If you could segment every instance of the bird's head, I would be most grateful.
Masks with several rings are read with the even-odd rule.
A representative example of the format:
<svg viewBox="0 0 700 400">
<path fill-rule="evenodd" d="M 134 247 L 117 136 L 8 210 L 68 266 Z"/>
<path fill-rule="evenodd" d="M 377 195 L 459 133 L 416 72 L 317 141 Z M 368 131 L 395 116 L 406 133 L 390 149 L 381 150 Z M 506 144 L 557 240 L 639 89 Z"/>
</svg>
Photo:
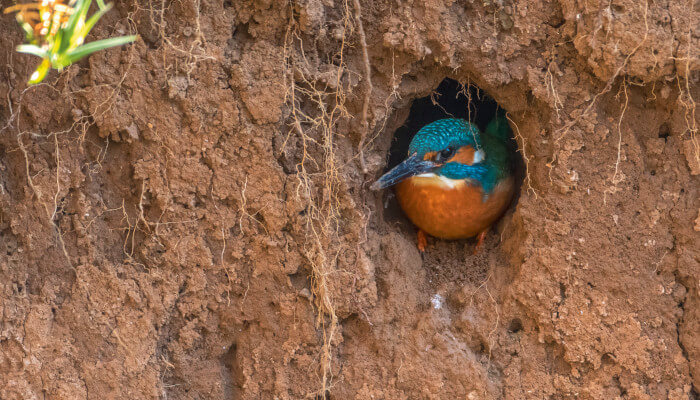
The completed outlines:
<svg viewBox="0 0 700 400">
<path fill-rule="evenodd" d="M 389 187 L 409 177 L 427 174 L 432 174 L 453 179 L 464 179 L 469 177 L 466 166 L 471 166 L 481 163 L 486 156 L 481 146 L 481 138 L 478 127 L 464 120 L 451 118 L 435 121 L 425 126 L 416 133 L 409 146 L 408 158 L 385 174 L 372 185 L 371 189 L 376 190 Z"/>
</svg>

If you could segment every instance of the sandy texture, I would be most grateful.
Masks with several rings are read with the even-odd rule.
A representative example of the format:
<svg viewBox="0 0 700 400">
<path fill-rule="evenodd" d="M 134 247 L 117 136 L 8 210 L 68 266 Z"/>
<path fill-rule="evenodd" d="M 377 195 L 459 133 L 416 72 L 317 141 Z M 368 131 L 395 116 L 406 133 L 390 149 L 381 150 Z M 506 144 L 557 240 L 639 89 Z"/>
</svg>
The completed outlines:
<svg viewBox="0 0 700 400">
<path fill-rule="evenodd" d="M 0 399 L 8 399 L 529 399 L 697 399 L 700 388 L 700 170 L 696 104 L 700 96 L 698 51 L 698 1 L 576 0 L 529 2 L 478 0 L 377 1 L 301 0 L 134 2 L 118 3 L 95 30 L 93 39 L 135 32 L 142 37 L 135 45 L 100 52 L 31 89 L 24 84 L 38 60 L 12 51 L 23 38 L 11 15 L 2 16 L 0 50 L 0 313 Z M 482 253 L 472 256 L 473 241 L 434 242 L 423 258 L 415 248 L 415 231 L 393 207 L 388 193 L 370 192 L 369 185 L 382 173 L 394 130 L 405 121 L 412 99 L 428 95 L 446 76 L 484 89 L 508 111 L 528 168 L 517 205 L 491 230 Z"/>
</svg>

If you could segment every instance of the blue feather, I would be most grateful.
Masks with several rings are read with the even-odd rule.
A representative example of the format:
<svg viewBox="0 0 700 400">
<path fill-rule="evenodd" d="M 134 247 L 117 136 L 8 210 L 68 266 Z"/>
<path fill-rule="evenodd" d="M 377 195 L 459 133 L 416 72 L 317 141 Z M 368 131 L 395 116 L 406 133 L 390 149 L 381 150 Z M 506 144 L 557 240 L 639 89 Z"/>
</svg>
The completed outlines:
<svg viewBox="0 0 700 400">
<path fill-rule="evenodd" d="M 469 145 L 476 148 L 481 148 L 481 140 L 478 128 L 474 125 L 464 120 L 451 118 L 439 120 L 425 126 L 418 131 L 409 145 L 409 154 L 417 154 L 421 157 L 429 152 L 442 150 L 450 146 L 459 147 Z"/>
<path fill-rule="evenodd" d="M 466 179 L 481 186 L 485 196 L 489 195 L 493 190 L 497 184 L 498 177 L 498 173 L 497 169 L 487 164 L 468 165 L 455 162 L 450 162 L 441 167 L 437 172 L 440 175 L 456 180 Z"/>
</svg>

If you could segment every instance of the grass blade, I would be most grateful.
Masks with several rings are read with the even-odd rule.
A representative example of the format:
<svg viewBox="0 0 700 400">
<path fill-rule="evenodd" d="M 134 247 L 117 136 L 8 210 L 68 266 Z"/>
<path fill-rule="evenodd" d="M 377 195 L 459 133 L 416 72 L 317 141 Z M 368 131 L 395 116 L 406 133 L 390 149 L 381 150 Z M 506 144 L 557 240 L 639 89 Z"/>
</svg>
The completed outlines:
<svg viewBox="0 0 700 400">
<path fill-rule="evenodd" d="M 45 58 L 39 66 L 31 76 L 30 80 L 28 82 L 30 85 L 40 83 L 44 79 L 51 67 L 51 63 L 48 58 Z"/>
<path fill-rule="evenodd" d="M 16 51 L 21 53 L 30 54 L 43 58 L 48 58 L 48 52 L 40 47 L 35 45 L 29 44 L 21 44 L 16 47 Z"/>
<path fill-rule="evenodd" d="M 100 50 L 133 42 L 139 36 L 135 35 L 105 39 L 91 42 L 74 49 L 67 52 L 66 56 L 68 63 L 73 63 L 90 54 Z"/>
<path fill-rule="evenodd" d="M 111 9 L 112 5 L 110 2 L 106 7 L 101 9 L 90 17 L 88 20 L 80 30 L 76 32 L 75 36 L 76 40 L 79 36 L 84 39 L 89 33 L 98 20 L 108 11 Z M 77 43 L 77 39 L 75 45 L 79 45 L 83 43 Z"/>
<path fill-rule="evenodd" d="M 71 42 L 73 42 L 75 36 L 76 30 L 80 30 L 82 27 L 78 25 L 84 24 L 85 18 L 89 9 L 92 0 L 77 0 L 74 12 L 69 18 L 65 28 L 62 28 L 63 36 L 69 40 L 62 40 L 58 48 L 58 53 L 62 54 L 67 51 L 70 47 Z"/>
</svg>

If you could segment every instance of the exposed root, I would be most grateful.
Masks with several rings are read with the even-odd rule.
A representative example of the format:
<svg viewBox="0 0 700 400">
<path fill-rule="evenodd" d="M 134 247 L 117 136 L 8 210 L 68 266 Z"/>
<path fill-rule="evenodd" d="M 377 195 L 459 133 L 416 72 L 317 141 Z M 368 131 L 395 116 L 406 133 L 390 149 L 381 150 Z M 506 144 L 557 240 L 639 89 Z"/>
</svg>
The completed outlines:
<svg viewBox="0 0 700 400">
<path fill-rule="evenodd" d="M 259 221 L 254 217 L 262 211 L 262 209 L 257 211 L 253 214 L 250 214 L 247 210 L 247 199 L 246 194 L 248 181 L 248 177 L 246 175 L 245 181 L 243 187 L 241 191 L 241 204 L 239 208 L 240 215 L 239 220 L 239 227 L 242 233 L 243 231 L 243 217 L 246 217 L 260 225 L 262 227 L 266 234 L 270 234 L 264 224 Z"/>
<path fill-rule="evenodd" d="M 37 200 L 44 208 L 48 222 L 52 225 L 63 254 L 71 267 L 73 267 L 71 258 L 68 253 L 62 232 L 56 219 L 56 215 L 58 211 L 59 196 L 61 192 L 60 175 L 61 164 L 60 153 L 58 142 L 58 135 L 70 132 L 83 121 L 76 121 L 67 129 L 63 131 L 50 133 L 44 136 L 36 133 L 31 133 L 22 129 L 20 115 L 21 115 L 22 101 L 26 93 L 32 89 L 38 87 L 48 87 L 57 90 L 48 84 L 38 84 L 40 85 L 30 86 L 22 91 L 18 105 L 16 114 L 11 114 L 7 127 L 12 126 L 12 122 L 16 121 L 18 149 L 22 152 L 25 163 L 25 171 L 27 178 L 27 182 Z M 30 160 L 29 153 L 23 139 L 25 135 L 37 137 L 43 137 L 47 139 L 53 137 L 54 144 L 55 170 L 55 190 L 52 196 L 51 205 L 43 200 L 43 191 L 35 184 L 34 179 L 30 171 Z"/>
<path fill-rule="evenodd" d="M 365 91 L 361 115 L 361 124 L 362 130 L 358 147 L 359 151 L 359 157 L 362 170 L 365 175 L 368 171 L 364 159 L 364 144 L 368 133 L 369 127 L 367 117 L 371 94 L 373 87 L 371 77 L 371 67 L 368 54 L 365 32 L 363 26 L 361 18 L 361 8 L 359 0 L 353 0 L 355 11 L 355 18 L 358 28 L 359 41 L 361 46 L 365 71 L 364 81 Z"/>
<path fill-rule="evenodd" d="M 490 291 L 486 283 L 485 288 L 485 289 L 490 298 L 494 305 L 494 310 L 496 314 L 496 320 L 494 324 L 493 328 L 489 333 L 488 337 L 489 343 L 489 363 L 491 360 L 492 354 L 492 350 L 494 346 L 495 342 L 495 334 L 498 329 L 500 321 L 500 313 L 498 303 Z M 490 274 L 487 278 L 486 282 L 490 279 Z"/>
<path fill-rule="evenodd" d="M 126 228 L 120 228 L 126 232 L 123 244 L 123 253 L 129 262 L 133 262 L 134 258 L 133 257 L 136 245 L 136 240 L 135 236 L 141 224 L 150 233 L 150 224 L 146 219 L 144 215 L 143 200 L 145 192 L 145 181 L 143 181 L 141 187 L 139 202 L 137 206 L 138 214 L 132 219 L 127 211 L 126 202 L 122 199 L 122 206 L 116 209 L 122 211 L 122 222 L 126 222 Z"/>
<path fill-rule="evenodd" d="M 65 256 L 70 261 L 61 230 L 58 225 L 57 215 L 61 210 L 59 206 L 61 194 L 65 189 L 61 187 L 61 178 L 62 162 L 58 137 L 66 133 L 76 132 L 78 141 L 81 145 L 85 142 L 88 129 L 106 113 L 111 111 L 134 62 L 137 53 L 134 47 L 131 47 L 125 69 L 116 85 L 98 85 L 72 92 L 61 92 L 54 86 L 46 83 L 29 87 L 21 93 L 16 110 L 8 97 L 11 115 L 3 130 L 16 127 L 18 147 L 24 157 L 28 185 L 39 202 L 44 207 L 47 217 L 57 231 L 57 238 Z M 75 109 L 81 110 L 72 104 L 74 95 L 104 87 L 111 88 L 102 102 L 92 107 L 90 113 L 74 115 L 74 121 L 70 126 L 59 132 L 53 132 L 43 135 L 28 131 L 22 126 L 21 111 L 25 93 L 38 88 L 49 88 L 60 94 L 62 98 L 67 99 Z M 109 209 L 105 206 L 103 211 L 87 223 L 83 229 L 89 229 L 96 219 L 109 212 L 120 211 L 123 216 L 122 220 L 124 227 L 118 229 L 125 231 L 123 250 L 128 262 L 132 262 L 137 243 L 136 232 L 153 233 L 158 237 L 158 229 L 163 225 L 190 223 L 197 220 L 187 221 L 160 222 L 163 214 L 157 222 L 148 221 L 145 216 L 145 206 L 146 182 L 143 180 L 135 217 L 131 217 L 124 200 L 120 207 Z M 26 136 L 49 139 L 53 137 L 54 145 L 55 176 L 51 194 L 44 193 L 46 185 L 37 184 L 30 170 L 30 151 L 25 139 Z M 109 139 L 105 139 L 106 144 L 100 150 L 96 159 L 87 166 L 88 171 L 97 172 L 106 155 L 109 145 Z M 197 15 L 196 43 L 203 43 L 199 23 L 199 1 L 196 5 Z M 187 60 L 197 62 L 205 58 L 213 59 L 213 57 L 198 58 L 194 55 Z M 133 12 L 126 19 L 133 28 Z M 57 81 L 69 75 L 58 75 Z M 160 24 L 160 32 L 164 33 L 164 25 Z M 160 9 L 161 18 L 165 9 Z M 138 12 L 138 6 L 135 2 L 135 6 Z M 189 72 L 194 67 L 190 65 Z M 165 38 L 166 43 L 170 42 Z"/>
<path fill-rule="evenodd" d="M 538 195 L 532 185 L 530 170 L 530 158 L 527 153 L 526 144 L 525 140 L 521 133 L 517 124 L 513 121 L 508 113 L 506 113 L 506 117 L 511 123 L 515 128 L 515 137 L 518 144 L 518 151 L 522 153 L 522 157 L 524 161 L 525 167 L 525 181 L 527 186 L 526 190 L 534 195 L 537 200 Z"/>
<path fill-rule="evenodd" d="M 335 140 L 337 123 L 351 118 L 344 105 L 347 91 L 343 78 L 348 72 L 345 61 L 345 51 L 352 28 L 353 18 L 360 23 L 361 9 L 356 1 L 354 18 L 347 0 L 343 0 L 342 4 L 342 14 L 339 50 L 334 54 L 335 82 L 330 85 L 321 83 L 308 73 L 310 64 L 304 53 L 303 43 L 291 4 L 288 28 L 285 37 L 285 83 L 287 87 L 286 102 L 290 108 L 290 132 L 285 142 L 285 147 L 291 134 L 295 132 L 301 147 L 301 156 L 296 166 L 298 183 L 296 189 L 296 196 L 305 203 L 306 241 L 304 252 L 311 268 L 311 290 L 314 295 L 314 304 L 317 311 L 317 325 L 321 330 L 323 341 L 320 357 L 320 374 L 321 386 L 315 394 L 317 399 L 325 399 L 328 391 L 334 385 L 332 369 L 333 358 L 332 349 L 338 330 L 338 321 L 330 288 L 333 276 L 338 273 L 337 267 L 338 257 L 345 247 L 338 239 L 340 210 L 339 190 L 341 183 Z M 371 70 L 364 35 L 360 34 L 365 70 L 365 98 L 361 116 L 360 162 L 365 170 L 362 154 L 368 133 L 368 113 L 371 91 Z"/>
<path fill-rule="evenodd" d="M 649 31 L 648 18 L 648 11 L 649 7 L 648 0 L 645 0 L 644 5 L 644 12 L 645 32 L 643 37 L 635 47 L 626 57 L 607 82 L 603 89 L 595 95 L 581 113 L 576 117 L 572 119 L 557 131 L 558 134 L 553 143 L 558 146 L 560 141 L 567 135 L 571 128 L 579 122 L 583 118 L 588 115 L 600 97 L 609 92 L 612 88 L 615 82 L 623 70 L 627 65 L 630 59 L 647 40 Z M 548 167 L 552 168 L 557 159 L 557 154 L 555 152 L 551 161 L 547 163 Z"/>
<path fill-rule="evenodd" d="M 700 164 L 700 147 L 697 136 L 698 130 L 696 113 L 697 107 L 696 103 L 693 98 L 691 93 L 690 76 L 690 63 L 693 58 L 692 43 L 692 35 L 694 31 L 694 24 L 691 17 L 689 24 L 687 35 L 687 41 L 688 45 L 685 57 L 677 60 L 685 61 L 684 72 L 684 77 L 682 83 L 680 77 L 676 74 L 676 79 L 680 95 L 678 100 L 683 106 L 685 110 L 684 117 L 694 152 L 696 163 Z M 689 15 L 693 15 L 693 0 L 689 1 Z"/>
<path fill-rule="evenodd" d="M 133 246 L 134 242 L 135 228 L 130 219 L 125 204 L 125 200 L 122 200 L 122 205 L 119 209 L 121 210 L 123 215 L 122 222 L 126 222 L 127 227 L 123 228 L 126 232 L 123 244 L 123 252 L 125 256 L 129 259 L 131 259 L 133 254 Z M 130 241 L 132 246 L 128 250 Z"/>
<path fill-rule="evenodd" d="M 111 212 L 122 211 L 124 210 L 124 206 L 123 204 L 119 207 L 108 209 L 104 204 L 102 201 L 101 205 L 102 203 L 104 210 L 99 213 L 89 220 L 88 223 L 83 226 L 82 229 L 87 232 L 95 221 L 101 218 L 106 214 Z"/>
<path fill-rule="evenodd" d="M 624 94 L 625 100 L 621 108 L 621 111 L 617 126 L 618 133 L 617 156 L 615 164 L 615 171 L 611 180 L 614 186 L 619 183 L 618 178 L 620 161 L 621 157 L 622 133 L 622 122 L 626 111 L 628 106 L 629 99 L 627 91 L 626 76 L 622 83 L 622 90 Z"/>
<path fill-rule="evenodd" d="M 391 87 L 391 92 L 387 96 L 384 101 L 385 112 L 379 128 L 375 130 L 373 137 L 368 141 L 366 141 L 366 145 L 370 143 L 375 139 L 383 132 L 390 115 L 389 111 L 394 100 L 401 98 L 398 90 L 399 84 L 395 72 L 395 57 L 394 50 L 392 47 L 392 64 Z"/>
<path fill-rule="evenodd" d="M 438 100 L 441 95 L 441 94 L 433 90 L 430 94 L 430 99 L 432 104 L 435 106 L 439 107 L 444 114 L 448 115 L 453 118 L 456 118 L 453 114 L 447 111 Z"/>
<path fill-rule="evenodd" d="M 551 67 L 552 63 L 550 63 L 547 68 L 547 71 L 545 75 L 545 85 L 553 101 L 553 105 L 558 119 L 560 118 L 560 111 L 563 107 L 563 104 L 556 90 L 554 83 L 554 78 L 551 71 Z"/>
<path fill-rule="evenodd" d="M 472 86 L 476 89 L 477 93 L 477 98 L 480 98 L 480 90 L 478 86 L 472 85 L 471 81 L 468 77 L 466 85 L 460 81 L 459 84 L 461 88 L 457 95 L 461 94 L 467 98 L 467 120 L 473 123 L 472 112 L 476 113 L 476 106 L 473 102 L 471 90 Z"/>
<path fill-rule="evenodd" d="M 622 135 L 622 122 L 628 106 L 628 101 L 629 101 L 627 89 L 627 78 L 624 76 L 618 93 L 615 99 L 619 99 L 620 93 L 624 94 L 625 100 L 621 107 L 621 112 L 618 119 L 617 128 L 618 134 L 617 153 L 614 173 L 611 179 L 612 186 L 605 189 L 603 193 L 603 205 L 607 204 L 607 195 L 616 193 L 618 191 L 617 184 L 621 182 L 624 178 L 619 176 L 620 172 L 619 168 L 621 159 Z"/>
<path fill-rule="evenodd" d="M 192 33 L 193 38 L 188 48 L 180 46 L 174 43 L 165 31 L 166 23 L 165 12 L 168 10 L 172 3 L 161 0 L 158 9 L 154 8 L 153 4 L 153 0 L 149 0 L 148 9 L 151 23 L 158 28 L 158 33 L 165 46 L 161 47 L 162 53 L 162 63 L 166 70 L 173 67 L 166 62 L 168 48 L 177 54 L 184 57 L 185 71 L 188 83 L 192 73 L 199 63 L 208 60 L 215 61 L 216 58 L 206 53 L 206 39 L 201 29 L 200 14 L 200 0 L 193 0 L 194 18 L 195 27 Z"/>
<path fill-rule="evenodd" d="M 496 316 L 496 320 L 492 329 L 489 333 L 487 338 L 489 342 L 489 351 L 488 360 L 490 364 L 492 353 L 492 349 L 494 346 L 495 335 L 498 329 L 500 322 L 500 313 L 498 303 L 488 288 L 488 282 L 492 276 L 490 271 L 486 278 L 472 293 L 470 297 L 470 303 L 469 307 L 473 307 L 474 298 L 477 292 L 483 288 L 484 288 L 489 297 L 494 305 L 494 309 Z"/>
<path fill-rule="evenodd" d="M 67 93 L 61 92 L 53 84 L 43 83 L 25 88 L 20 94 L 16 109 L 13 108 L 9 90 L 8 93 L 8 104 L 10 112 L 10 116 L 0 132 L 14 127 L 17 132 L 16 136 L 18 147 L 22 154 L 25 162 L 25 171 L 27 178 L 27 184 L 37 200 L 44 208 L 47 220 L 52 225 L 62 252 L 69 264 L 73 267 L 64 238 L 64 234 L 59 225 L 58 214 L 61 210 L 60 199 L 62 191 L 61 180 L 62 163 L 59 142 L 59 136 L 73 132 L 77 133 L 78 142 L 82 145 L 88 130 L 102 115 L 110 110 L 133 63 L 133 59 L 136 53 L 133 47 L 131 47 L 129 61 L 120 81 L 115 85 L 96 85 L 89 88 Z M 112 88 L 111 92 L 91 113 L 74 115 L 73 123 L 64 130 L 43 134 L 31 132 L 22 126 L 22 107 L 25 96 L 40 88 L 53 90 L 67 100 L 73 108 L 78 109 L 73 103 L 73 96 L 84 91 L 101 87 L 107 86 Z M 36 139 L 53 140 L 55 170 L 51 194 L 43 193 L 41 185 L 35 182 L 36 175 L 42 172 L 32 175 L 30 169 L 31 158 L 28 146 L 24 141 L 25 135 Z M 70 75 L 59 74 L 55 81 L 57 82 Z M 106 155 L 100 151 L 102 158 Z"/>
</svg>

